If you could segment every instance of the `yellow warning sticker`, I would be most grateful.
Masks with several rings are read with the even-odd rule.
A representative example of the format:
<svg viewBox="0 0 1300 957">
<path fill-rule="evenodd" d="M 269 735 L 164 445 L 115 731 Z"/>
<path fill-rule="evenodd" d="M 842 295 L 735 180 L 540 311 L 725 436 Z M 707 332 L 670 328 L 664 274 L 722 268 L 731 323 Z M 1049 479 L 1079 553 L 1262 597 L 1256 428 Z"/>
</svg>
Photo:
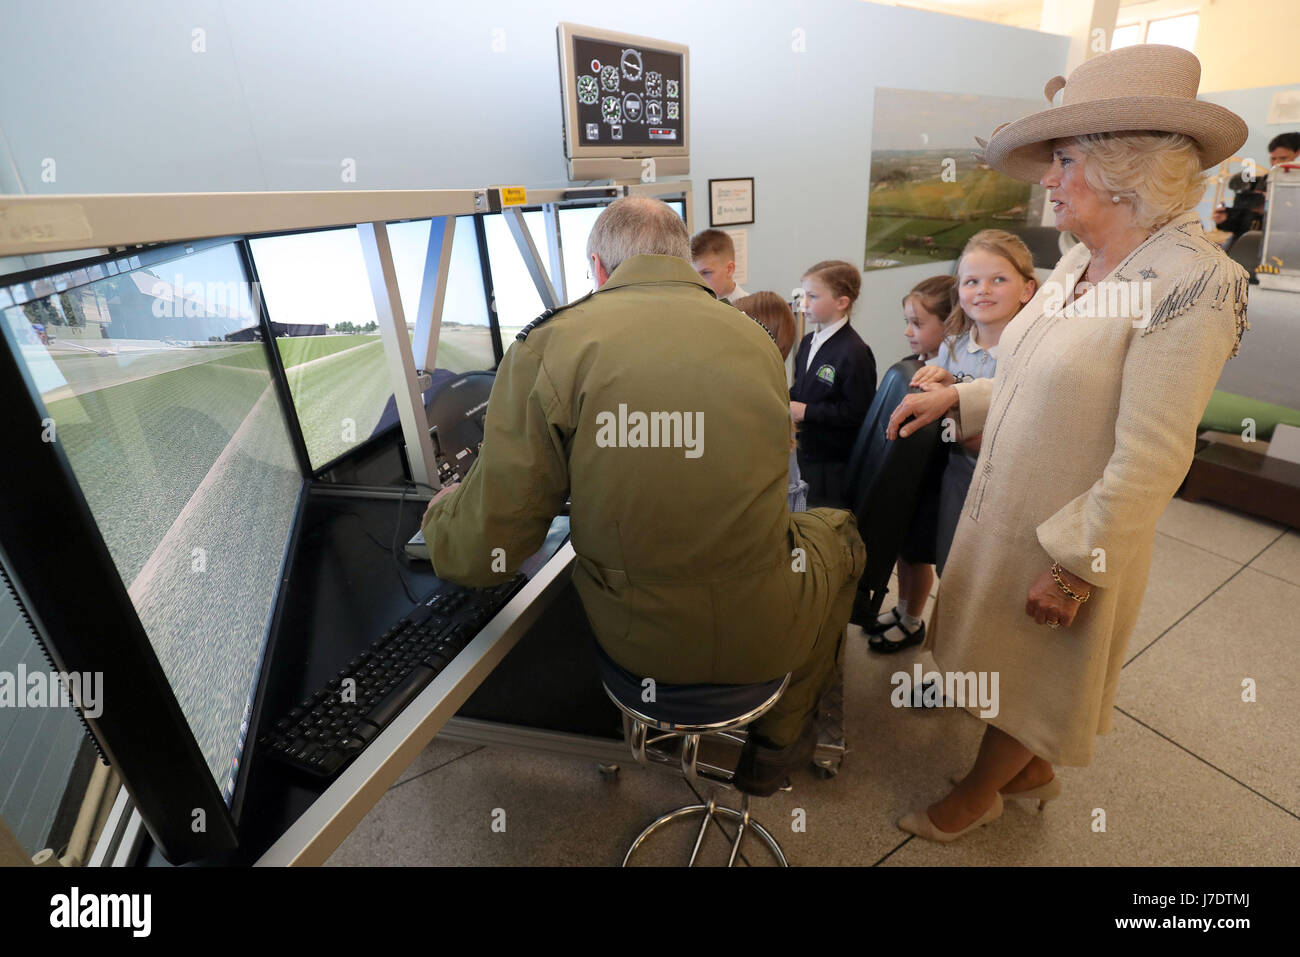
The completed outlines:
<svg viewBox="0 0 1300 957">
<path fill-rule="evenodd" d="M 526 204 L 526 188 L 522 186 L 504 186 L 500 188 L 501 201 L 503 206 L 523 205 Z"/>
</svg>

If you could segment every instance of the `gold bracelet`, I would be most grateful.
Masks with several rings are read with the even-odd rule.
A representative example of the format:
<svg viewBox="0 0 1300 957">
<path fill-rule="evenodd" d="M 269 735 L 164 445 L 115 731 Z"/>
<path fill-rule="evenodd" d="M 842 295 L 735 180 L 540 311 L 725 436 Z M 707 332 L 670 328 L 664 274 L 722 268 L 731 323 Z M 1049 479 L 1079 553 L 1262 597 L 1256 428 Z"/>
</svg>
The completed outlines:
<svg viewBox="0 0 1300 957">
<path fill-rule="evenodd" d="M 1086 602 L 1090 597 L 1090 591 L 1086 594 L 1082 596 L 1075 593 L 1062 579 L 1059 574 L 1060 568 L 1060 564 L 1055 561 L 1051 568 L 1051 573 L 1054 580 L 1058 587 L 1069 597 L 1080 603 Z"/>
</svg>

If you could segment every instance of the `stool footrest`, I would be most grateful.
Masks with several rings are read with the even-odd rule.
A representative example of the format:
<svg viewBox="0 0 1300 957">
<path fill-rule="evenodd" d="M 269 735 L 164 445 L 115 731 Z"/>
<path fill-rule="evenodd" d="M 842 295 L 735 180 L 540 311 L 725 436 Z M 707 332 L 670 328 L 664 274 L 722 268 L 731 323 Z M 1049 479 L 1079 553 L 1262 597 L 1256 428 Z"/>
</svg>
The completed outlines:
<svg viewBox="0 0 1300 957">
<path fill-rule="evenodd" d="M 662 815 L 645 828 L 637 837 L 625 855 L 623 866 L 628 866 L 634 854 L 653 833 L 672 821 L 702 812 L 703 817 L 693 850 L 687 866 L 695 866 L 707 827 L 718 816 L 729 817 L 738 823 L 738 830 L 733 842 L 727 867 L 733 867 L 746 831 L 751 830 L 759 836 L 781 867 L 789 866 L 782 849 L 773 835 L 751 815 L 749 804 L 749 795 L 745 795 L 740 810 L 717 804 L 716 798 L 711 797 L 708 804 L 687 805 Z"/>
</svg>

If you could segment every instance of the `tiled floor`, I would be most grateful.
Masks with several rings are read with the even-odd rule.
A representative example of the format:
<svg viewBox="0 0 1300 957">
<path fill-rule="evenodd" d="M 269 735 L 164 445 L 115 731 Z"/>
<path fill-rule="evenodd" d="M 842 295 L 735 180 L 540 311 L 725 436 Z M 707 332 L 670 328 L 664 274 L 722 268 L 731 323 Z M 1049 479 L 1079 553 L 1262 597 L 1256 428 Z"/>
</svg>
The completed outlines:
<svg viewBox="0 0 1300 957">
<path fill-rule="evenodd" d="M 773 830 L 794 865 L 1067 864 L 1106 865 L 1300 865 L 1300 533 L 1228 510 L 1174 499 L 1159 522 L 1149 586 L 1117 695 L 1114 733 L 1099 739 L 1093 766 L 1060 770 L 1064 793 L 1040 814 L 1033 806 L 1010 801 L 1001 819 L 952 845 L 937 845 L 898 831 L 894 821 L 909 808 L 935 800 L 945 792 L 947 776 L 971 765 L 984 725 L 963 710 L 922 711 L 890 706 L 890 675 L 922 658 L 905 653 L 892 658 L 870 654 L 859 630 L 851 626 L 846 661 L 846 731 L 851 749 L 838 776 L 828 781 L 800 771 L 791 791 L 757 802 L 757 817 Z M 684 780 L 666 773 L 640 771 L 628 762 L 617 779 L 605 779 L 591 761 L 435 741 L 330 858 L 328 864 L 616 865 L 638 831 L 659 813 L 696 799 Z M 683 862 L 694 839 L 694 825 L 678 825 L 645 851 L 645 863 Z M 771 863 L 755 843 L 744 854 L 749 864 Z M 705 848 L 718 858 L 725 842 L 717 836 Z"/>
</svg>

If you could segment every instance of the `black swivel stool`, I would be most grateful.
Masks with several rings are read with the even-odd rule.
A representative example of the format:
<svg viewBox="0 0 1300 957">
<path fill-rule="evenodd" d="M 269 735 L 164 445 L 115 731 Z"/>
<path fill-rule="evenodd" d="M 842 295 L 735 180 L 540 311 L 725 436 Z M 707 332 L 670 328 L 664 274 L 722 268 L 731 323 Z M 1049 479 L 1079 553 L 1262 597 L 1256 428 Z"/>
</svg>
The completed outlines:
<svg viewBox="0 0 1300 957">
<path fill-rule="evenodd" d="M 626 867 L 635 852 L 657 829 L 677 819 L 701 812 L 703 817 L 688 866 L 695 865 L 707 828 L 716 815 L 728 816 L 739 823 L 727 866 L 733 866 L 746 831 L 751 828 L 766 844 L 781 867 L 788 865 L 779 843 L 750 813 L 750 794 L 743 793 L 740 810 L 717 804 L 717 790 L 735 790 L 732 771 L 699 762 L 700 737 L 708 734 L 743 742 L 737 732 L 769 710 L 779 699 L 789 682 L 790 674 L 764 683 L 747 685 L 673 685 L 658 683 L 651 686 L 613 661 L 597 645 L 597 657 L 604 690 L 623 715 L 625 737 L 635 760 L 646 768 L 653 764 L 678 765 L 683 776 L 691 783 L 706 783 L 715 789 L 707 804 L 686 805 L 660 816 L 640 833 L 623 858 Z M 681 740 L 680 758 L 663 744 Z"/>
</svg>

